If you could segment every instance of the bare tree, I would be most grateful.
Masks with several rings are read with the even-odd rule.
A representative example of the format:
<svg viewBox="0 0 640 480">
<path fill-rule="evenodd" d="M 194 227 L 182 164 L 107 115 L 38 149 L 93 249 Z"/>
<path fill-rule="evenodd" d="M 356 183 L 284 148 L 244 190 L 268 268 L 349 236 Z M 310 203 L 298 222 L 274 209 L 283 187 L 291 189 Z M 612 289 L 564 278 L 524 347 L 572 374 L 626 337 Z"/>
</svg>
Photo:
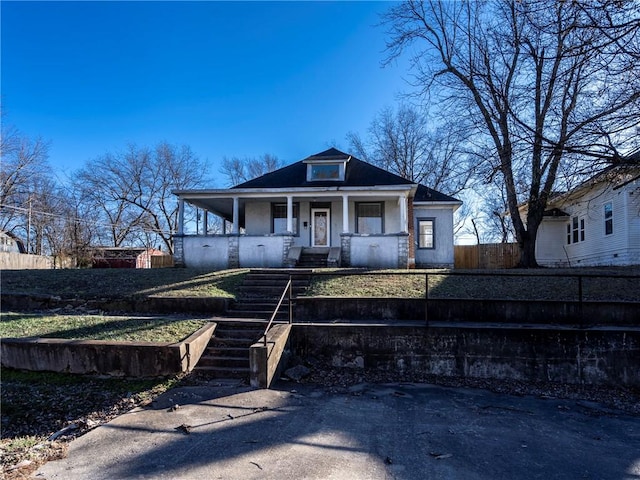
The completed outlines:
<svg viewBox="0 0 640 480">
<path fill-rule="evenodd" d="M 40 138 L 33 139 L 21 133 L 15 127 L 3 125 L 0 143 L 0 229 L 17 232 L 25 239 L 29 236 L 28 211 L 33 208 L 36 185 L 50 174 L 48 162 L 48 143 Z"/>
<path fill-rule="evenodd" d="M 472 173 L 467 161 L 467 153 L 462 149 L 464 145 L 463 130 L 450 125 L 430 128 L 427 116 L 417 108 L 408 104 L 402 104 L 395 110 L 390 107 L 383 109 L 371 122 L 366 139 L 362 139 L 359 134 L 351 132 L 346 136 L 353 152 L 364 160 L 377 165 L 402 177 L 418 183 L 422 183 L 447 194 L 454 195 L 464 189 Z"/>
<path fill-rule="evenodd" d="M 224 157 L 222 161 L 222 166 L 219 172 L 227 178 L 226 186 L 231 187 L 273 171 L 283 166 L 283 162 L 278 159 L 278 157 L 267 153 L 257 158 Z"/>
<path fill-rule="evenodd" d="M 604 160 L 617 161 L 628 144 L 636 140 L 634 132 L 640 122 L 640 80 L 637 73 L 638 33 L 640 26 L 640 5 L 636 2 L 597 1 L 581 3 L 546 0 L 523 2 L 511 0 L 444 2 L 408 0 L 390 9 L 384 18 L 389 28 L 388 62 L 411 46 L 417 48 L 412 58 L 416 84 L 452 116 L 473 118 L 474 141 L 487 145 L 496 161 L 492 175 L 501 174 L 512 223 L 521 252 L 521 267 L 536 267 L 535 244 L 537 232 L 560 168 L 568 168 L 577 173 L 594 168 Z M 525 205 L 526 218 L 521 218 L 519 207 Z"/>
<path fill-rule="evenodd" d="M 136 180 L 143 176 L 148 169 L 150 153 L 147 149 L 140 149 L 130 144 L 124 153 L 108 153 L 96 159 L 87 162 L 86 166 L 76 173 L 75 180 L 76 187 L 81 193 L 83 201 L 94 209 L 95 213 L 93 220 L 98 222 L 102 227 L 101 244 L 118 247 L 130 239 L 134 231 L 142 227 L 143 221 L 143 213 L 134 203 L 142 193 L 136 190 Z"/>
<path fill-rule="evenodd" d="M 164 245 L 169 253 L 173 252 L 172 236 L 177 229 L 178 213 L 178 204 L 171 192 L 175 189 L 199 188 L 205 178 L 208 167 L 206 163 L 199 160 L 188 146 L 177 146 L 162 142 L 153 149 L 131 145 L 123 152 L 106 154 L 90 162 L 76 175 L 76 183 L 83 193 L 83 197 L 101 213 L 102 219 L 101 223 L 108 229 L 112 246 L 119 246 L 125 243 Z"/>
</svg>

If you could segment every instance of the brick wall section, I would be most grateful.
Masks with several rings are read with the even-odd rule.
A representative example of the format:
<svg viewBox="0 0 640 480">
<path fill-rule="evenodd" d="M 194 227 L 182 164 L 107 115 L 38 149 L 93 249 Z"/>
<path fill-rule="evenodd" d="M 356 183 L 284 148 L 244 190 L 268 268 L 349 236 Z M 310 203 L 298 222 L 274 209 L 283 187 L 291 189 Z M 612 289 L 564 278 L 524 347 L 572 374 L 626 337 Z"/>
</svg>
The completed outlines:
<svg viewBox="0 0 640 480">
<path fill-rule="evenodd" d="M 342 267 L 351 267 L 351 233 L 342 233 L 341 236 L 341 263 Z"/>
<path fill-rule="evenodd" d="M 294 241 L 294 237 L 290 235 L 285 235 L 283 238 L 283 244 L 282 265 L 285 267 L 289 267 L 288 263 L 289 263 L 288 259 L 289 251 Z"/>
<path fill-rule="evenodd" d="M 239 235 L 229 235 L 228 258 L 228 268 L 239 268 Z"/>
<path fill-rule="evenodd" d="M 409 244 L 409 234 L 398 234 L 398 268 L 408 268 Z"/>
<path fill-rule="evenodd" d="M 185 267 L 184 256 L 184 241 L 183 236 L 179 235 L 175 235 L 173 239 L 173 245 L 174 251 L 173 255 L 174 259 L 174 265 L 178 267 Z"/>
</svg>

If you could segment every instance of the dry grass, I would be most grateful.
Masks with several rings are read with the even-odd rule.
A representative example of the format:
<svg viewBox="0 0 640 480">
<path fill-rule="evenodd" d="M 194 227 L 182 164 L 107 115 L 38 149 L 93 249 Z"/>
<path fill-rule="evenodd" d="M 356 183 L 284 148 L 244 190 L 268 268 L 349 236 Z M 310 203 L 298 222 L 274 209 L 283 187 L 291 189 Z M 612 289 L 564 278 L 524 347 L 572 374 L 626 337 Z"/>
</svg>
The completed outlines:
<svg viewBox="0 0 640 480">
<path fill-rule="evenodd" d="M 235 290 L 242 282 L 248 270 L 229 270 L 214 272 L 196 269 L 176 268 L 162 269 L 73 269 L 51 270 L 7 270 L 2 272 L 1 287 L 3 293 L 21 293 L 51 295 L 70 299 L 131 298 L 151 296 L 171 296 L 176 297 L 203 296 L 235 298 Z"/>
<path fill-rule="evenodd" d="M 421 298 L 425 298 L 427 278 L 430 298 L 517 300 L 578 300 L 581 281 L 583 299 L 589 301 L 640 301 L 640 269 L 603 269 L 573 269 L 553 270 L 549 269 L 488 271 L 484 270 L 469 271 L 415 270 L 399 272 L 395 271 L 367 271 L 353 272 L 325 271 L 314 275 L 310 288 L 307 296 Z"/>
<path fill-rule="evenodd" d="M 172 343 L 179 342 L 190 335 L 205 324 L 205 320 L 182 318 L 150 317 L 133 317 L 94 315 L 59 315 L 27 313 L 3 312 L 0 318 L 0 337 L 38 337 L 68 339 L 144 342 Z"/>
</svg>

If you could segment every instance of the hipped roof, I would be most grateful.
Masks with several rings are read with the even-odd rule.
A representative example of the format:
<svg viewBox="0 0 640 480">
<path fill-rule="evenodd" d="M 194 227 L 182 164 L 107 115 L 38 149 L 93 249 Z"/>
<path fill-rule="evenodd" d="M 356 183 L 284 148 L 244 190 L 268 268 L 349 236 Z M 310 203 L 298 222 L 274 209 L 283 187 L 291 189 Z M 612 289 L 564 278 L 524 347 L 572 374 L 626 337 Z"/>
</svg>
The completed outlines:
<svg viewBox="0 0 640 480">
<path fill-rule="evenodd" d="M 414 182 L 380 168 L 333 148 L 316 154 L 290 165 L 232 187 L 234 189 L 250 189 L 324 187 L 365 187 L 411 185 L 416 185 Z M 343 180 L 338 181 L 334 180 L 312 181 L 307 180 L 307 164 L 315 161 L 322 162 L 334 161 L 339 162 L 346 162 L 345 176 Z M 414 199 L 417 202 L 459 202 L 459 200 L 432 189 L 423 185 L 417 184 L 417 189 Z"/>
</svg>

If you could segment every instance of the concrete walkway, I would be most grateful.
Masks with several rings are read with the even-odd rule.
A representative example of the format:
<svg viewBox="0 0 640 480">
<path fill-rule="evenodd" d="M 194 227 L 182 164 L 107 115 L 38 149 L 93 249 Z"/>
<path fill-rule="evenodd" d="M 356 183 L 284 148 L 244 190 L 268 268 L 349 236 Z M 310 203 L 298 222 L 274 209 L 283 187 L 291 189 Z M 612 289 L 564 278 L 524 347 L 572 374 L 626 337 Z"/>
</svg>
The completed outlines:
<svg viewBox="0 0 640 480">
<path fill-rule="evenodd" d="M 39 479 L 241 479 L 494 479 L 640 479 L 640 419 L 590 402 L 500 395 L 481 390 L 447 388 L 420 384 L 359 385 L 339 394 L 322 387 L 281 383 L 271 390 L 253 390 L 229 383 L 220 385 L 180 387 L 163 394 L 150 408 L 133 410 L 71 442 L 68 458 L 46 464 L 36 474 Z"/>
</svg>

